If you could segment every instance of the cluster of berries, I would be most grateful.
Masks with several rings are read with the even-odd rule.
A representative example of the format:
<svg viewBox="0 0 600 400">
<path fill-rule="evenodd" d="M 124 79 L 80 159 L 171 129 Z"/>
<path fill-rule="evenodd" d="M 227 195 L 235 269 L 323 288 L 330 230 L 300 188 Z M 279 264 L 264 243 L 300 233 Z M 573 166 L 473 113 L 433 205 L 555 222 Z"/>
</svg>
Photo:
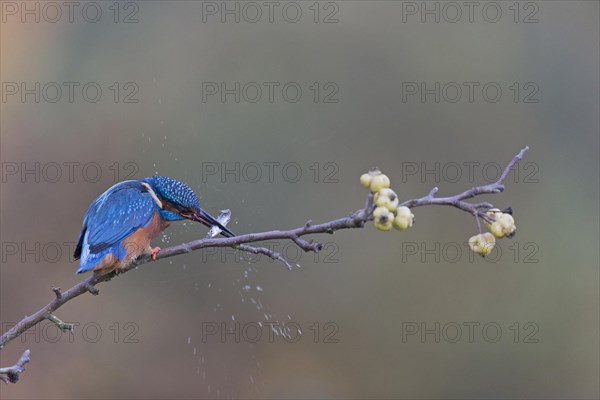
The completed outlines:
<svg viewBox="0 0 600 400">
<path fill-rule="evenodd" d="M 361 184 L 367 188 L 369 188 L 374 195 L 374 200 L 376 207 L 373 213 L 374 221 L 374 226 L 381 231 L 389 231 L 393 227 L 399 230 L 404 230 L 412 226 L 414 222 L 414 216 L 409 208 L 405 206 L 399 206 L 399 199 L 396 193 L 390 187 L 390 179 L 378 169 L 373 169 L 359 177 Z"/>
<path fill-rule="evenodd" d="M 492 208 L 485 213 L 494 220 L 492 223 L 484 220 L 484 222 L 491 232 L 482 233 L 473 236 L 469 239 L 468 244 L 472 251 L 484 257 L 492 251 L 496 242 L 496 238 L 501 238 L 506 237 L 511 238 L 516 233 L 516 227 L 514 219 L 510 212 L 504 212 L 496 208 Z"/>
<path fill-rule="evenodd" d="M 381 231 L 389 231 L 393 227 L 399 230 L 404 230 L 412 226 L 414 222 L 414 215 L 408 207 L 399 205 L 399 199 L 394 190 L 390 189 L 390 178 L 376 168 L 360 176 L 360 183 L 374 194 L 374 200 L 376 207 L 373 212 L 374 226 Z M 483 220 L 491 232 L 480 233 L 471 237 L 468 242 L 470 249 L 483 257 L 492 252 L 497 239 L 505 237 L 511 238 L 516 233 L 516 225 L 510 209 L 502 211 L 496 208 L 491 208 L 486 213 L 492 221 Z"/>
</svg>

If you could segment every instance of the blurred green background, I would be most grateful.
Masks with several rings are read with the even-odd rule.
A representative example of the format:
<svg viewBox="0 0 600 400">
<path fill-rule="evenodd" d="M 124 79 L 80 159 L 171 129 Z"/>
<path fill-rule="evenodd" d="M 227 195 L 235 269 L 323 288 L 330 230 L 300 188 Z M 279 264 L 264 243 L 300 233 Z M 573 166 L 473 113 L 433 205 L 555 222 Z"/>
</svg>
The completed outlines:
<svg viewBox="0 0 600 400">
<path fill-rule="evenodd" d="M 302 267 L 290 271 L 266 259 L 218 250 L 193 253 L 144 266 L 99 287 L 101 296 L 84 295 L 61 308 L 58 317 L 79 324 L 71 337 L 44 323 L 0 352 L 0 366 L 12 365 L 26 347 L 32 350 L 32 360 L 18 385 L 0 385 L 1 398 L 597 398 L 599 396 L 599 5 L 596 1 L 482 2 L 468 22 L 468 8 L 458 3 L 463 14 L 455 23 L 456 10 L 442 2 L 283 2 L 273 9 L 272 23 L 264 2 L 99 2 L 74 8 L 73 22 L 62 4 L 62 18 L 46 3 L 2 2 L 1 46 L 1 331 L 51 300 L 53 286 L 68 288 L 80 280 L 70 257 L 86 207 L 100 193 L 121 179 L 163 174 L 185 181 L 199 193 L 204 208 L 216 215 L 223 208 L 231 208 L 237 233 L 293 228 L 308 221 L 334 220 L 364 205 L 365 193 L 357 177 L 375 164 L 388 174 L 402 199 L 424 196 L 435 185 L 442 195 L 453 194 L 496 177 L 484 164 L 504 165 L 525 145 L 532 147 L 503 194 L 483 198 L 503 208 L 512 205 L 519 233 L 511 240 L 503 239 L 494 262 L 471 257 L 464 244 L 477 229 L 471 216 L 450 208 L 426 207 L 415 210 L 417 224 L 406 232 L 382 233 L 373 227 L 314 237 L 328 245 L 318 256 L 299 254 L 284 242 L 275 245 Z M 472 100 L 466 89 L 455 103 L 451 83 L 438 99 L 405 92 L 413 84 L 477 82 Z M 165 247 L 204 236 L 206 229 L 196 224 L 174 224 L 156 244 Z M 276 334 L 271 341 L 267 322 L 294 322 L 303 334 L 293 344 Z M 227 89 L 240 82 L 240 102 L 204 90 L 226 82 Z M 233 335 L 207 335 L 206 328 L 234 328 L 239 323 L 240 341 Z M 258 322 L 263 323 L 262 338 L 251 344 Z M 239 7 L 240 21 L 220 11 Z M 439 8 L 440 23 L 421 7 Z M 38 7 L 40 23 L 22 9 Z M 253 83 L 263 87 L 262 97 L 256 103 Z M 273 102 L 263 82 L 275 82 Z M 464 163 L 478 163 L 472 180 Z M 296 103 L 290 100 L 299 85 L 303 93 Z M 71 102 L 65 82 L 75 82 Z M 502 94 L 494 103 L 494 87 L 501 86 Z M 239 163 L 239 173 L 221 174 Z M 421 327 L 438 332 L 421 337 Z M 418 326 L 416 335 L 407 335 L 407 328 Z M 485 98 L 481 87 L 493 82 Z M 254 23 L 257 6 L 264 15 Z M 452 166 L 462 166 L 457 179 Z M 94 88 L 103 92 L 96 103 Z M 468 323 L 475 327 L 470 341 Z"/>
</svg>

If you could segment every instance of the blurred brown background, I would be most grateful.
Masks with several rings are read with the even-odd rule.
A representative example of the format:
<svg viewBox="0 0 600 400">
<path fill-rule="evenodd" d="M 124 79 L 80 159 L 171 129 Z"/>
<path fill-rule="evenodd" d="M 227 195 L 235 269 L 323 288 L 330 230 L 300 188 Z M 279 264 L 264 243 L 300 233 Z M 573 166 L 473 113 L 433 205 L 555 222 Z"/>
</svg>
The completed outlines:
<svg viewBox="0 0 600 400">
<path fill-rule="evenodd" d="M 401 199 L 419 197 L 438 185 L 443 196 L 495 178 L 494 165 L 503 165 L 526 144 L 532 148 L 502 195 L 485 197 L 500 207 L 512 206 L 519 230 L 515 239 L 499 241 L 500 252 L 494 262 L 471 258 L 464 244 L 477 229 L 471 216 L 443 207 L 416 208 L 417 223 L 410 231 L 385 233 L 370 227 L 317 238 L 330 246 L 315 258 L 281 242 L 276 246 L 302 267 L 290 271 L 264 258 L 253 261 L 231 252 L 198 252 L 148 265 L 100 286 L 100 296 L 83 295 L 57 311 L 60 318 L 80 324 L 71 338 L 45 323 L 0 351 L 0 366 L 11 365 L 26 347 L 32 349 L 32 360 L 18 385 L 0 385 L 1 398 L 331 398 L 597 398 L 599 394 L 598 113 L 599 50 L 598 3 L 557 1 L 480 3 L 469 22 L 468 7 L 458 3 L 462 16 L 444 2 L 283 2 L 273 9 L 272 23 L 265 3 L 160 1 L 78 3 L 70 23 L 67 6 L 59 4 L 62 16 L 44 2 L 3 2 L 0 46 L 2 91 L 1 116 L 1 330 L 50 301 L 52 286 L 69 287 L 80 280 L 70 256 L 87 205 L 111 184 L 128 177 L 138 178 L 158 173 L 181 179 L 197 190 L 207 211 L 233 210 L 232 230 L 242 233 L 299 226 L 307 220 L 326 222 L 362 207 L 366 192 L 358 183 L 359 175 L 375 164 L 387 172 Z M 206 230 L 198 225 L 177 223 L 156 243 L 164 247 L 204 236 Z M 283 322 L 301 327 L 302 335 L 292 344 L 277 335 L 271 340 L 266 322 Z M 240 101 L 208 92 L 224 82 L 231 90 L 238 81 Z M 406 92 L 424 82 L 430 90 L 440 83 L 439 98 Z M 241 339 L 206 332 L 223 328 L 240 327 Z M 251 343 L 258 322 L 263 324 L 261 339 Z M 221 11 L 237 9 L 240 18 L 228 13 L 221 23 Z M 476 82 L 471 102 L 465 82 Z M 275 82 L 272 103 L 265 82 Z M 426 12 L 422 7 L 439 11 L 440 21 Z M 297 86 L 303 91 L 297 102 L 292 102 Z M 22 7 L 38 11 L 39 22 Z M 239 164 L 239 173 L 221 174 Z M 464 90 L 455 103 L 456 85 Z M 421 327 L 438 333 L 430 333 L 421 338 Z M 264 90 L 256 103 L 256 85 Z M 474 335 L 470 341 L 468 324 L 473 323 Z M 438 169 L 439 176 L 422 172 Z"/>
</svg>

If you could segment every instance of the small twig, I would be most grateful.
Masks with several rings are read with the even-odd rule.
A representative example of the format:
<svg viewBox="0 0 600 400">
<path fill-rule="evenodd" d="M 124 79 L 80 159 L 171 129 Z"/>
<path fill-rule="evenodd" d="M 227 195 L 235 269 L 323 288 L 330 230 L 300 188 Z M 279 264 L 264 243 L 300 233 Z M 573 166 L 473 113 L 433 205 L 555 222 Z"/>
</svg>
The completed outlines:
<svg viewBox="0 0 600 400">
<path fill-rule="evenodd" d="M 55 287 L 52 289 L 58 299 L 60 299 L 62 297 L 62 293 L 60 287 Z"/>
<path fill-rule="evenodd" d="M 482 232 L 481 224 L 478 217 L 477 212 L 473 215 L 477 224 L 478 232 L 480 235 Z"/>
<path fill-rule="evenodd" d="M 317 253 L 322 250 L 322 244 L 320 243 L 314 242 L 313 240 L 309 241 L 307 241 L 297 236 L 291 238 L 294 243 L 299 247 L 306 252 L 312 252 L 310 251 Z"/>
<path fill-rule="evenodd" d="M 86 283 L 84 286 L 84 289 L 89 292 L 93 295 L 97 295 L 99 294 L 99 290 L 93 286 L 94 285 L 90 283 Z M 109 280 L 111 279 L 106 279 Z"/>
<path fill-rule="evenodd" d="M 292 268 L 291 264 L 279 253 L 263 247 L 256 247 L 248 245 L 242 244 L 236 247 L 238 249 L 249 252 L 255 254 L 263 254 L 277 261 L 281 262 L 286 266 L 288 270 L 291 270 Z"/>
<path fill-rule="evenodd" d="M 64 322 L 53 314 L 49 313 L 45 318 L 52 322 L 62 331 L 65 332 L 73 333 L 74 331 L 74 325 L 70 323 L 66 323 Z"/>
<path fill-rule="evenodd" d="M 25 370 L 24 365 L 30 361 L 30 350 L 28 349 L 23 352 L 23 353 L 17 363 L 10 367 L 0 368 L 0 379 L 5 383 L 16 383 L 19 379 L 21 373 Z"/>
</svg>

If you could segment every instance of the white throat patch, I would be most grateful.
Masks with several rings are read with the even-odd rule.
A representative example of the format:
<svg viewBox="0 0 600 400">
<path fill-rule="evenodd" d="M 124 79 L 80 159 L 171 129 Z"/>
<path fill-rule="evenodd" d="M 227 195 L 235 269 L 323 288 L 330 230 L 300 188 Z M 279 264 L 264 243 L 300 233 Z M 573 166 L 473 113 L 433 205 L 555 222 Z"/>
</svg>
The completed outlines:
<svg viewBox="0 0 600 400">
<path fill-rule="evenodd" d="M 160 209 L 163 209 L 163 205 L 161 201 L 158 197 L 155 192 L 149 184 L 145 182 L 140 183 L 147 189 L 155 203 L 157 204 Z"/>
</svg>

